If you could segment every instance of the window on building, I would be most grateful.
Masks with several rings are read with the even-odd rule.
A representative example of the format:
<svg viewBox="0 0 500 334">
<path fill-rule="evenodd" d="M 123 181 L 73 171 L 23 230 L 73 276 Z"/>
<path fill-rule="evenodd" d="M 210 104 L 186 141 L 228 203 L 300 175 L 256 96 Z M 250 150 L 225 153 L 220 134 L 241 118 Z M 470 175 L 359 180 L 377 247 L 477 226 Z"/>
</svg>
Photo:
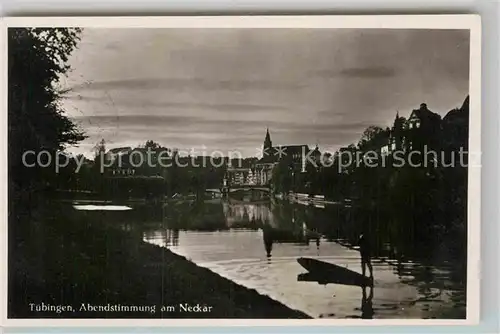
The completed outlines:
<svg viewBox="0 0 500 334">
<path fill-rule="evenodd" d="M 381 153 L 384 155 L 388 154 L 388 149 L 389 151 L 388 145 L 386 145 L 381 148 Z"/>
</svg>

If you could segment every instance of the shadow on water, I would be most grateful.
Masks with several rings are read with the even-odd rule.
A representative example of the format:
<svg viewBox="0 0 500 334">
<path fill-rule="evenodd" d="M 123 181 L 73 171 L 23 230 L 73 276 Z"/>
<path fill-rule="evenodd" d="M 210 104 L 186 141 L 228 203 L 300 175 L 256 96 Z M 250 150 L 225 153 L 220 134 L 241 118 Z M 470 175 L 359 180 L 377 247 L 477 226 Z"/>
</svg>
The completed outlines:
<svg viewBox="0 0 500 334">
<path fill-rule="evenodd" d="M 274 253 L 279 250 L 276 244 L 288 244 L 295 247 L 297 258 L 301 258 L 301 247 L 316 248 L 319 255 L 322 242 L 334 242 L 348 248 L 357 250 L 355 243 L 361 231 L 369 236 L 373 249 L 373 264 L 382 263 L 389 266 L 402 283 L 413 286 L 418 290 L 419 297 L 411 303 L 432 302 L 442 291 L 447 290 L 455 317 L 465 312 L 465 263 L 448 258 L 439 250 L 441 246 L 430 243 L 424 244 L 405 235 L 400 231 L 391 230 L 390 224 L 384 224 L 385 217 L 361 208 L 347 208 L 340 205 L 327 205 L 320 207 L 273 199 L 247 199 L 243 198 L 238 199 L 201 201 L 170 201 L 158 207 L 134 209 L 134 217 L 140 216 L 141 225 L 131 227 L 140 230 L 142 236 L 147 239 L 157 234 L 163 238 L 165 246 L 178 246 L 180 230 L 186 233 L 197 232 L 217 232 L 246 231 L 261 232 L 262 255 L 270 266 Z M 323 275 L 309 271 L 299 276 L 297 280 L 325 284 L 343 284 L 365 286 L 367 284 L 354 284 L 344 277 Z M 370 318 L 372 313 L 373 288 L 362 289 L 362 317 Z"/>
<path fill-rule="evenodd" d="M 359 286 L 361 287 L 366 286 L 373 286 L 373 281 L 367 277 L 346 268 L 330 263 L 310 258 L 300 258 L 296 261 L 305 269 L 309 272 L 298 275 L 298 281 L 318 282 L 320 284 L 337 284 Z"/>
<path fill-rule="evenodd" d="M 382 216 L 380 212 L 362 208 L 348 208 L 341 205 L 327 205 L 320 207 L 299 204 L 288 201 L 272 199 L 245 200 L 238 199 L 203 201 L 173 201 L 151 210 L 161 220 L 161 224 L 167 228 L 190 231 L 204 231 L 243 230 L 263 230 L 266 254 L 271 255 L 273 243 L 293 243 L 307 245 L 312 241 L 319 245 L 321 238 L 338 243 L 348 248 L 354 248 L 361 232 L 370 239 L 374 258 L 391 259 L 400 273 L 410 269 L 400 265 L 409 261 L 416 261 L 431 266 L 442 265 L 456 267 L 454 280 L 465 282 L 463 259 L 453 257 L 453 249 L 446 243 L 436 244 L 428 240 L 416 240 L 409 230 L 392 230 L 390 218 Z M 144 217 L 152 214 L 148 212 L 144 212 Z"/>
<path fill-rule="evenodd" d="M 307 282 L 315 282 L 322 285 L 333 284 L 338 284 L 358 286 L 362 289 L 361 308 L 360 306 L 361 316 L 347 316 L 350 318 L 372 319 L 375 313 L 373 306 L 373 295 L 374 288 L 373 284 L 364 284 L 358 281 L 363 278 L 356 278 L 357 276 L 361 276 L 360 274 L 350 271 L 352 273 L 346 274 L 345 273 L 350 270 L 339 267 L 333 264 L 327 264 L 328 266 L 332 266 L 331 273 L 325 273 L 323 270 L 319 269 L 320 273 L 312 269 L 306 273 L 299 274 L 297 278 L 298 281 Z M 367 290 L 369 291 L 367 295 Z"/>
<path fill-rule="evenodd" d="M 358 273 L 331 263 L 329 263 L 308 258 L 299 258 L 297 261 L 309 272 L 298 275 L 297 280 L 303 282 L 315 282 L 322 285 L 333 284 L 338 284 L 356 286 L 360 287 L 362 291 L 361 308 L 360 306 L 361 316 L 347 316 L 350 318 L 372 319 L 374 314 L 373 303 L 373 295 L 374 285 L 372 280 Z M 367 288 L 369 292 L 367 296 Z"/>
</svg>

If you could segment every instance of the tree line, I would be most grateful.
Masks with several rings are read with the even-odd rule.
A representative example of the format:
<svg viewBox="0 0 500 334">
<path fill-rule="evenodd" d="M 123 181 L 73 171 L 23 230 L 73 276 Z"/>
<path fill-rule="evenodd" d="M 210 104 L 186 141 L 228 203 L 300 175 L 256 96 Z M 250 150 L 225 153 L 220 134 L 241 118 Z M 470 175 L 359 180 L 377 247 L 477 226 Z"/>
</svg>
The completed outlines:
<svg viewBox="0 0 500 334">
<path fill-rule="evenodd" d="M 9 28 L 8 35 L 8 156 L 10 205 L 27 198 L 33 198 L 38 192 L 49 193 L 57 189 L 73 189 L 97 191 L 110 187 L 102 180 L 109 176 L 99 171 L 96 162 L 89 160 L 84 171 L 75 174 L 74 162 L 57 175 L 54 168 L 28 168 L 22 164 L 22 154 L 28 150 L 58 152 L 87 138 L 84 132 L 68 118 L 61 106 L 60 100 L 66 92 L 58 84 L 60 78 L 69 71 L 68 58 L 77 45 L 81 33 L 81 29 L 53 28 Z M 390 164 L 372 167 L 362 163 L 340 169 L 342 155 L 340 151 L 326 158 L 334 162 L 330 167 L 307 165 L 304 173 L 296 171 L 285 158 L 274 168 L 272 182 L 273 191 L 281 193 L 300 192 L 323 195 L 334 200 L 352 199 L 359 207 L 368 208 L 370 220 L 376 211 L 376 219 L 395 222 L 385 224 L 383 229 L 400 229 L 411 232 L 406 234 L 414 238 L 431 235 L 437 237 L 459 233 L 466 236 L 467 167 L 459 165 L 448 167 L 431 165 L 415 168 L 407 165 L 397 168 Z M 449 156 L 463 148 L 467 149 L 468 135 L 468 98 L 461 107 L 451 110 L 443 119 L 429 116 L 427 129 L 420 128 L 418 132 L 405 126 L 410 120 L 397 116 L 391 128 L 372 126 L 365 131 L 358 142 L 343 148 L 343 152 L 365 152 L 381 149 L 392 140 L 407 151 L 403 155 L 406 160 L 410 150 L 420 150 L 425 143 Z M 146 176 L 158 176 L 160 181 L 145 192 L 160 191 L 168 195 L 179 193 L 195 193 L 210 187 L 219 187 L 225 174 L 225 167 L 197 167 L 177 168 L 174 164 L 171 168 L 145 169 L 137 173 Z M 166 150 L 172 157 L 177 153 L 150 140 L 142 146 L 152 148 L 157 151 Z M 244 160 L 245 165 L 252 166 L 255 162 L 255 157 Z M 391 159 L 393 152 L 385 152 L 387 159 Z M 106 151 L 105 143 L 96 149 Z"/>
<path fill-rule="evenodd" d="M 453 109 L 442 119 L 436 114 L 423 112 L 420 119 L 412 114 L 412 120 L 397 116 L 392 127 L 371 126 L 366 129 L 357 143 L 343 148 L 327 158 L 332 160 L 327 166 L 308 164 L 304 174 L 290 166 L 289 161 L 281 160 L 274 172 L 272 181 L 274 191 L 283 193 L 293 192 L 323 195 L 328 199 L 336 201 L 351 200 L 353 208 L 348 211 L 357 218 L 350 220 L 358 226 L 357 232 L 366 231 L 378 237 L 382 234 L 385 241 L 390 236 L 412 245 L 429 246 L 436 243 L 441 245 L 445 240 L 464 260 L 466 256 L 467 217 L 467 175 L 469 107 L 468 96 L 461 107 Z M 376 152 L 386 163 L 369 164 L 363 158 L 356 164 L 346 164 L 342 160 L 345 154 L 363 156 L 369 152 Z M 397 166 L 393 162 L 397 154 L 403 163 Z M 458 155 L 462 155 L 465 164 L 460 163 Z M 426 150 L 438 153 L 425 155 Z"/>
<path fill-rule="evenodd" d="M 78 143 L 86 137 L 82 130 L 68 118 L 61 106 L 60 101 L 65 92 L 63 88 L 58 85 L 59 79 L 69 71 L 68 58 L 77 45 L 82 29 L 50 28 L 8 28 L 8 147 L 9 195 L 14 199 L 33 195 L 53 188 L 56 183 L 61 182 L 65 179 L 69 183 L 70 173 L 64 173 L 57 175 L 54 168 L 44 168 L 39 166 L 27 167 L 22 162 L 23 152 L 32 151 L 36 153 L 46 151 L 53 155 L 71 145 Z"/>
</svg>

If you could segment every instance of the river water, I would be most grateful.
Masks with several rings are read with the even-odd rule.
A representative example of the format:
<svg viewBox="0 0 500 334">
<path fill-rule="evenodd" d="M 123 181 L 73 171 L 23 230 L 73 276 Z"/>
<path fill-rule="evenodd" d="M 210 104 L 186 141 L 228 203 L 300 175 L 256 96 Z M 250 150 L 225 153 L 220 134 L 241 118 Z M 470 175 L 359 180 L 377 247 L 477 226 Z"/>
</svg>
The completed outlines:
<svg viewBox="0 0 500 334">
<path fill-rule="evenodd" d="M 372 260 L 374 279 L 373 288 L 304 280 L 301 275 L 308 272 L 296 260 L 301 257 L 315 258 L 361 273 L 361 265 L 359 253 L 350 241 L 357 231 L 352 226 L 349 209 L 337 204 L 309 205 L 276 200 L 264 200 L 258 201 L 213 199 L 202 202 L 172 202 L 164 205 L 159 219 L 150 219 L 141 225 L 143 241 L 165 247 L 218 274 L 273 298 L 294 309 L 302 311 L 316 318 L 465 318 L 465 283 L 461 282 L 455 265 L 438 256 L 439 261 L 423 261 L 399 252 L 395 246 L 385 241 L 384 235 L 377 236 L 377 252 Z"/>
</svg>

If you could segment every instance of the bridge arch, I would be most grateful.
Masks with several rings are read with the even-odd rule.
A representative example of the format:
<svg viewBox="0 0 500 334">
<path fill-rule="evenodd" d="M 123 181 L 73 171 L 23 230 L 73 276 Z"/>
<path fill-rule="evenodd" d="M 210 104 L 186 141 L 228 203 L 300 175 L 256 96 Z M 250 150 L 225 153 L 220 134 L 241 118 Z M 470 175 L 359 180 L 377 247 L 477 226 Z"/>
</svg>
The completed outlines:
<svg viewBox="0 0 500 334">
<path fill-rule="evenodd" d="M 269 192 L 272 190 L 268 187 L 263 186 L 243 185 L 236 185 L 228 188 L 229 192 L 246 191 L 256 191 Z"/>
</svg>

